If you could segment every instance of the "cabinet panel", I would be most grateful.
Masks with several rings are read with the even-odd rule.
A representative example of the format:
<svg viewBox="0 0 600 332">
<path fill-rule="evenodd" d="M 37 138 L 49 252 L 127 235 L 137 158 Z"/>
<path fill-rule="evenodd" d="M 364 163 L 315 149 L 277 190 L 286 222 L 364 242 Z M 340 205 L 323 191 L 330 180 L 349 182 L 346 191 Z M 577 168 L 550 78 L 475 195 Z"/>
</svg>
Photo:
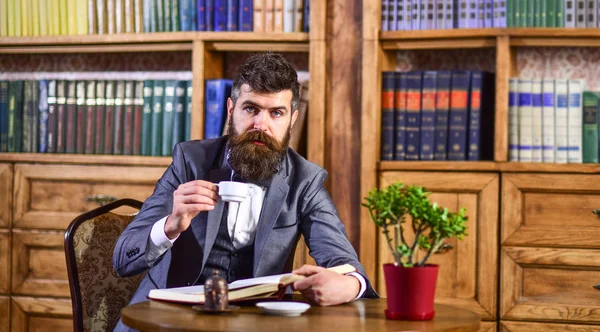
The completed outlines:
<svg viewBox="0 0 600 332">
<path fill-rule="evenodd" d="M 164 167 L 120 167 L 98 166 L 44 165 L 16 164 L 15 169 L 15 205 L 14 223 L 15 227 L 57 229 L 65 229 L 74 218 L 83 212 L 96 208 L 98 204 L 88 199 L 102 195 L 111 196 L 118 198 L 133 198 L 142 201 L 151 195 L 157 181 L 164 172 Z"/>
<path fill-rule="evenodd" d="M 559 174 L 502 174 L 502 245 L 511 245 L 544 246 L 592 248 L 600 248 L 600 218 L 592 212 L 600 207 L 600 176 L 579 174 L 566 177 Z"/>
<path fill-rule="evenodd" d="M 501 315 L 502 319 L 551 321 L 596 323 L 600 322 L 600 303 L 598 299 L 600 291 L 593 287 L 599 283 L 598 276 L 600 272 L 600 250 L 517 247 L 504 246 L 502 250 L 501 257 L 502 274 L 501 291 Z"/>
<path fill-rule="evenodd" d="M 585 325 L 569 324 L 544 323 L 530 322 L 505 321 L 501 321 L 501 327 L 500 331 L 503 332 L 596 332 L 599 330 L 598 326 Z"/>
<path fill-rule="evenodd" d="M 12 292 L 16 294 L 51 296 L 70 297 L 70 293 L 66 268 L 66 264 L 64 252 L 64 233 L 51 231 L 33 231 L 13 230 L 13 237 L 12 283 Z"/>
<path fill-rule="evenodd" d="M 497 330 L 497 324 L 496 322 L 492 322 L 482 321 L 480 324 L 479 332 L 496 332 Z"/>
<path fill-rule="evenodd" d="M 0 294 L 8 294 L 10 287 L 10 244 L 10 234 L 9 230 L 0 230 L 0 266 L 5 267 L 0 270 Z"/>
<path fill-rule="evenodd" d="M 4 296 L 0 296 L 0 332 L 9 332 L 10 330 L 10 301 L 9 297 Z"/>
<path fill-rule="evenodd" d="M 0 164 L 0 227 L 9 227 L 11 222 L 12 208 L 12 194 L 13 172 L 13 168 L 11 164 Z"/>
<path fill-rule="evenodd" d="M 440 266 L 436 295 L 436 302 L 460 306 L 478 313 L 485 319 L 494 319 L 496 315 L 497 282 L 498 278 L 497 267 L 498 210 L 499 178 L 498 174 L 478 173 L 403 172 L 382 172 L 379 183 L 383 188 L 396 181 L 423 186 L 432 193 L 430 198 L 454 212 L 465 206 L 469 217 L 468 226 L 468 234 L 461 242 L 454 239 L 446 241 L 455 248 L 447 253 L 432 256 L 429 262 Z M 381 296 L 385 296 L 385 283 L 382 268 L 382 264 L 394 261 L 382 234 L 378 234 L 378 273 L 377 286 Z"/>
<path fill-rule="evenodd" d="M 12 297 L 12 311 L 11 315 L 12 325 L 12 331 L 17 332 L 26 331 L 31 332 L 54 331 L 59 332 L 66 331 L 73 331 L 72 309 L 70 300 L 64 299 L 32 298 L 30 297 Z"/>
</svg>

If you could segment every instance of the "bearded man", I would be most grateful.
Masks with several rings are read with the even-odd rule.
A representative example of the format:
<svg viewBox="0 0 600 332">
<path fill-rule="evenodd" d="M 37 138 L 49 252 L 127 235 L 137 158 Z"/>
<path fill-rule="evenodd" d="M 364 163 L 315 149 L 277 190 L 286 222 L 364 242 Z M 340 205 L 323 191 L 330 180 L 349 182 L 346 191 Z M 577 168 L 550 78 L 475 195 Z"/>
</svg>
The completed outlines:
<svg viewBox="0 0 600 332">
<path fill-rule="evenodd" d="M 228 135 L 215 139 L 182 142 L 174 147 L 172 163 L 158 182 L 153 194 L 145 202 L 138 215 L 121 235 L 115 247 L 113 262 L 116 272 L 123 277 L 148 271 L 130 303 L 143 302 L 151 289 L 203 284 L 215 269 L 227 276 L 227 281 L 291 272 L 296 243 L 301 234 L 318 266 L 306 265 L 292 272 L 309 277 L 294 284 L 293 288 L 299 291 L 311 302 L 318 305 L 332 305 L 352 301 L 360 297 L 376 297 L 353 248 L 347 239 L 344 226 L 323 184 L 327 174 L 324 169 L 306 160 L 288 147 L 291 131 L 298 115 L 299 87 L 296 72 L 285 58 L 278 54 L 265 53 L 252 56 L 238 69 L 227 104 L 229 118 Z M 225 202 L 219 198 L 217 184 L 225 179 L 248 183 L 250 195 L 240 203 Z M 324 268 L 348 263 L 359 272 L 342 276 Z M 115 330 L 127 329 L 120 321 Z"/>
</svg>

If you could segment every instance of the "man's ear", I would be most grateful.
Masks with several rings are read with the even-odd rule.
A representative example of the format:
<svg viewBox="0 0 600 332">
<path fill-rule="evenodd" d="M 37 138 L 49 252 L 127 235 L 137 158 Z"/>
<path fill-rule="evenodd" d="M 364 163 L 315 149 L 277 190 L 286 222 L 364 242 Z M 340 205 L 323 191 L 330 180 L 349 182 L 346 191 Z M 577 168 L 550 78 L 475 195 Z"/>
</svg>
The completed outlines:
<svg viewBox="0 0 600 332">
<path fill-rule="evenodd" d="M 228 98 L 227 101 L 227 107 L 228 117 L 231 117 L 232 111 L 233 113 L 234 104 L 231 98 Z"/>
<path fill-rule="evenodd" d="M 291 123 L 291 127 L 292 129 L 297 119 L 299 112 L 298 110 L 295 110 L 292 115 Z"/>
</svg>

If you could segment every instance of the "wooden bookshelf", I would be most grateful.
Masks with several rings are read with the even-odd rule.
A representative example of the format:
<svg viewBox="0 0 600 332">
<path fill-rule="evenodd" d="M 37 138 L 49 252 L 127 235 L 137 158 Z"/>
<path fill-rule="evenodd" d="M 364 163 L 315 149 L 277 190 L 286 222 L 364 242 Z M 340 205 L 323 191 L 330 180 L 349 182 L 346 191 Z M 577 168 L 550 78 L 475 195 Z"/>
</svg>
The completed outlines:
<svg viewBox="0 0 600 332">
<path fill-rule="evenodd" d="M 438 280 L 439 301 L 466 307 L 483 315 L 482 326 L 494 330 L 517 325 L 522 331 L 565 327 L 567 323 L 585 330 L 592 324 L 599 324 L 597 319 L 581 316 L 559 317 L 540 314 L 544 309 L 563 312 L 587 312 L 598 309 L 597 305 L 590 306 L 574 294 L 588 294 L 588 290 L 574 285 L 571 280 L 582 280 L 595 264 L 588 261 L 567 262 L 558 257 L 582 257 L 593 254 L 598 245 L 589 243 L 589 237 L 598 233 L 597 216 L 590 212 L 600 209 L 600 164 L 560 164 L 508 162 L 508 78 L 520 75 L 516 54 L 525 48 L 549 48 L 600 47 L 600 29 L 537 28 L 500 28 L 411 31 L 380 31 L 381 0 L 364 1 L 363 32 L 361 154 L 361 197 L 365 197 L 372 188 L 385 186 L 395 181 L 425 186 L 441 204 L 457 207 L 466 207 L 470 218 L 469 236 L 474 236 L 469 245 L 456 249 L 456 253 L 438 261 L 442 266 L 439 271 L 455 271 L 455 274 L 441 274 Z M 381 117 L 381 72 L 396 70 L 396 52 L 446 52 L 463 49 L 490 49 L 494 49 L 495 96 L 494 157 L 488 161 L 380 161 Z M 365 208 L 361 212 L 361 244 L 360 257 L 371 280 L 377 280 L 380 294 L 385 295 L 381 266 L 389 256 L 388 250 Z M 426 66 L 419 64 L 418 70 L 428 70 Z M 569 286 L 553 288 L 557 283 Z M 584 248 L 577 252 L 572 248 Z"/>
<path fill-rule="evenodd" d="M 116 165 L 159 166 L 168 166 L 171 162 L 171 157 L 139 156 L 113 155 L 95 155 L 73 154 L 60 154 L 38 153 L 0 153 L 0 162 L 15 163 L 29 163 L 52 164 L 66 164 L 99 165 Z"/>
</svg>

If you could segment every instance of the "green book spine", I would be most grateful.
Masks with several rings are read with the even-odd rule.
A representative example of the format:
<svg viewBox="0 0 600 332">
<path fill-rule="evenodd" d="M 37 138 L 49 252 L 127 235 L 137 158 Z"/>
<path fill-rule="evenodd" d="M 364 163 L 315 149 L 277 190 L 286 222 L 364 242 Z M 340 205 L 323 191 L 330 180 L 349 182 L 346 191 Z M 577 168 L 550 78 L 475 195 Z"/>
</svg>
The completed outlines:
<svg viewBox="0 0 600 332">
<path fill-rule="evenodd" d="M 141 125 L 141 155 L 151 155 L 152 120 L 153 98 L 153 93 L 154 81 L 150 80 L 144 81 L 143 96 L 143 109 Z"/>
<path fill-rule="evenodd" d="M 8 134 L 7 139 L 8 147 L 7 145 L 8 152 L 21 152 L 22 118 L 23 114 L 22 109 L 23 91 L 24 81 L 11 81 L 9 85 L 9 96 L 8 119 Z"/>
<path fill-rule="evenodd" d="M 142 120 L 143 116 L 144 96 L 143 92 L 144 86 L 144 81 L 135 81 L 134 86 L 134 109 L 133 115 L 134 117 L 133 122 L 132 155 L 141 155 L 141 142 Z"/>
<path fill-rule="evenodd" d="M 168 32 L 173 30 L 171 30 L 172 26 L 171 24 L 172 18 L 172 8 L 173 8 L 172 4 L 173 0 L 164 0 L 162 1 L 163 9 L 163 24 L 164 30 L 162 31 Z"/>
<path fill-rule="evenodd" d="M 76 112 L 77 108 L 76 89 L 76 81 L 67 81 L 66 104 L 65 133 L 64 135 L 65 139 L 65 153 L 76 153 L 76 145 L 77 141 L 76 137 L 77 129 L 77 116 Z"/>
<path fill-rule="evenodd" d="M 187 81 L 177 81 L 177 84 L 175 92 L 176 97 L 174 119 L 173 128 L 172 143 L 171 152 L 173 146 L 179 142 L 183 141 L 184 137 L 185 128 L 184 127 L 185 123 L 186 109 L 186 93 Z"/>
<path fill-rule="evenodd" d="M 164 8 L 164 1 L 162 0 L 154 0 L 155 11 L 156 15 L 155 14 L 156 26 L 156 32 L 164 32 L 165 30 L 164 19 L 165 21 Z"/>
<path fill-rule="evenodd" d="M 133 151 L 133 140 L 134 112 L 134 81 L 126 81 L 125 84 L 124 114 L 123 119 L 123 127 L 124 131 L 123 136 L 123 149 L 122 153 L 125 155 L 131 155 Z"/>
<path fill-rule="evenodd" d="M 24 82 L 23 107 L 23 119 L 21 128 L 22 136 L 21 151 L 28 153 L 35 152 L 31 150 L 33 137 L 32 127 L 34 119 L 33 116 L 34 111 L 33 106 L 33 86 L 34 81 L 28 80 Z"/>
<path fill-rule="evenodd" d="M 104 141 L 102 153 L 107 154 L 113 154 L 114 121 L 115 105 L 115 81 L 105 81 L 103 90 L 101 91 L 97 89 L 97 109 L 103 111 L 103 125 Z M 99 95 L 102 98 L 98 98 Z"/>
<path fill-rule="evenodd" d="M 0 152 L 7 152 L 8 148 L 8 113 L 9 91 L 9 81 L 0 81 Z"/>
<path fill-rule="evenodd" d="M 191 136 L 191 124 L 192 102 L 192 97 L 193 93 L 192 86 L 192 82 L 191 80 L 186 82 L 187 83 L 186 96 L 186 102 L 184 128 L 185 128 L 184 133 L 184 139 L 185 141 L 190 140 Z"/>
<path fill-rule="evenodd" d="M 77 138 L 76 139 L 76 148 L 75 152 L 79 154 L 85 154 L 86 143 L 88 131 L 87 121 L 93 119 L 93 110 L 88 108 L 86 104 L 86 89 L 87 81 L 77 81 L 76 86 L 76 100 L 77 110 L 76 112 L 77 124 L 75 128 Z"/>
<path fill-rule="evenodd" d="M 85 106 L 86 110 L 85 115 L 85 136 L 84 153 L 87 154 L 100 153 L 98 151 L 103 144 L 102 136 L 103 132 L 102 127 L 98 133 L 96 130 L 96 121 L 99 115 L 98 113 L 96 91 L 97 90 L 96 81 L 91 80 L 85 82 L 85 87 L 86 91 L 85 96 Z M 98 139 L 97 135 L 100 135 L 100 139 Z M 102 88 L 103 84 L 99 87 Z"/>
<path fill-rule="evenodd" d="M 583 112 L 583 139 L 582 143 L 583 155 L 583 163 L 599 163 L 598 152 L 598 97 L 594 92 L 584 91 L 582 100 Z"/>
<path fill-rule="evenodd" d="M 114 121 L 113 130 L 113 139 L 112 154 L 119 155 L 123 154 L 124 128 L 124 122 L 123 124 L 125 109 L 125 81 L 120 80 L 116 81 L 115 96 L 115 103 L 113 121 Z"/>
<path fill-rule="evenodd" d="M 506 26 L 510 28 L 510 27 L 514 27 L 515 12 L 514 7 L 515 9 L 515 3 L 514 5 L 515 0 L 507 0 L 506 3 L 507 8 L 506 9 L 507 16 L 506 17 L 507 21 L 507 25 Z"/>
<path fill-rule="evenodd" d="M 555 0 L 556 16 L 556 18 L 555 23 L 556 21 L 555 27 L 563 27 L 565 26 L 564 21 L 564 1 L 562 0 Z"/>
<path fill-rule="evenodd" d="M 31 109 L 33 110 L 31 126 L 31 139 L 30 152 L 39 152 L 39 141 L 38 137 L 39 131 L 39 81 L 31 81 L 31 85 L 32 95 L 31 104 L 32 102 Z"/>
<path fill-rule="evenodd" d="M 547 1 L 545 0 L 536 0 L 539 1 L 541 7 L 540 10 L 540 16 L 539 23 L 538 27 L 547 27 L 546 23 L 547 21 Z"/>
<path fill-rule="evenodd" d="M 153 156 L 157 156 L 161 155 L 162 129 L 162 120 L 164 92 L 164 80 L 154 80 L 153 99 L 152 123 L 151 146 L 151 151 Z"/>
<path fill-rule="evenodd" d="M 535 5 L 536 0 L 528 0 L 526 1 L 527 5 L 526 25 L 526 27 L 534 27 L 535 21 L 534 23 Z"/>
<path fill-rule="evenodd" d="M 171 4 L 171 31 L 180 31 L 180 17 L 179 4 L 179 0 L 170 0 Z"/>
<path fill-rule="evenodd" d="M 526 14 L 526 0 L 515 0 L 515 9 L 514 7 L 515 13 L 515 27 L 524 27 L 526 18 L 525 16 Z"/>
<path fill-rule="evenodd" d="M 172 80 L 165 81 L 164 90 L 162 126 L 162 134 L 161 155 L 166 156 L 170 156 L 172 151 L 173 137 L 173 126 L 174 122 L 175 110 L 176 97 L 175 92 L 178 81 Z"/>
<path fill-rule="evenodd" d="M 545 0 L 546 4 L 546 27 L 556 27 L 556 0 Z"/>
</svg>

